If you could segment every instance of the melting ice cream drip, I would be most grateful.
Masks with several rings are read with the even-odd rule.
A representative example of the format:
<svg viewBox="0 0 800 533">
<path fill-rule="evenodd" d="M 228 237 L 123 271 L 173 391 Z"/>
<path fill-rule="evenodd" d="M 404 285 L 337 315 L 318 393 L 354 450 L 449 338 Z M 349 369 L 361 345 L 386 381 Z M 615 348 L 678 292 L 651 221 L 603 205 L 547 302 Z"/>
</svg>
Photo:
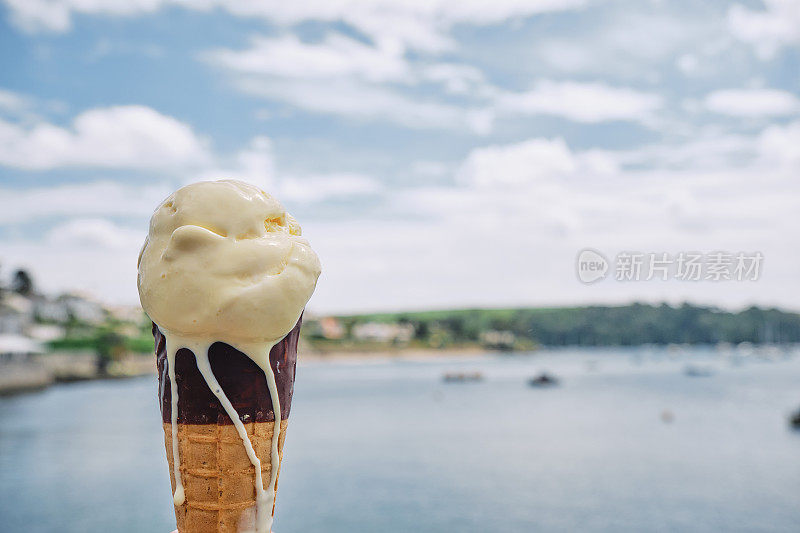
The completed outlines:
<svg viewBox="0 0 800 533">
<path fill-rule="evenodd" d="M 265 495 L 265 504 L 269 506 L 269 519 L 264 521 L 268 523 L 267 532 L 271 531 L 275 498 L 275 487 L 280 462 L 279 449 L 279 440 L 281 424 L 281 415 L 280 400 L 278 394 L 276 380 L 268 358 L 273 345 L 266 345 L 257 347 L 253 352 L 260 355 L 258 360 L 251 358 L 262 370 L 265 374 L 272 403 L 274 415 L 274 419 L 273 434 L 271 442 L 271 472 L 269 488 Z M 260 509 L 258 514 L 261 515 Z"/>
<path fill-rule="evenodd" d="M 210 366 L 209 351 L 213 343 L 177 342 L 173 335 L 164 331 L 168 363 L 168 371 L 171 382 L 171 406 L 172 442 L 174 473 L 176 486 L 173 497 L 175 505 L 182 505 L 185 500 L 184 490 L 180 474 L 180 463 L 177 432 L 178 392 L 175 376 L 175 360 L 178 349 L 185 347 L 194 352 L 197 367 L 212 393 L 218 398 L 226 413 L 232 421 L 244 445 L 247 455 L 255 469 L 256 509 L 256 533 L 270 533 L 273 521 L 273 513 L 275 498 L 275 486 L 280 461 L 279 450 L 279 441 L 281 421 L 281 413 L 276 381 L 269 360 L 269 354 L 274 344 L 259 344 L 245 350 L 234 346 L 257 364 L 265 374 L 272 403 L 275 419 L 271 444 L 271 472 L 269 490 L 264 490 L 260 459 L 257 455 L 245 428 L 232 404 L 222 389 Z M 258 358 L 252 357 L 253 353 L 258 354 Z"/>
<path fill-rule="evenodd" d="M 177 423 L 178 413 L 178 391 L 175 370 L 175 363 L 177 348 L 170 335 L 165 334 L 168 371 L 170 381 L 171 399 L 171 423 L 172 443 L 173 467 L 175 482 L 175 490 L 173 496 L 174 504 L 178 506 L 183 504 L 185 500 L 185 495 L 180 470 L 179 450 L 178 441 L 178 427 Z"/>
</svg>

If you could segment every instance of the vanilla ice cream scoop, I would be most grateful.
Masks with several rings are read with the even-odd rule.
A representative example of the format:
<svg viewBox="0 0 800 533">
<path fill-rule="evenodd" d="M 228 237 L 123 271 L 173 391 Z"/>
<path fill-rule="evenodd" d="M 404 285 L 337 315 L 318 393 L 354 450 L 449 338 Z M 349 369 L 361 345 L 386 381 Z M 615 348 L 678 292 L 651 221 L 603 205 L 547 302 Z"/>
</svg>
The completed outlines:
<svg viewBox="0 0 800 533">
<path fill-rule="evenodd" d="M 148 236 L 139 258 L 138 286 L 142 305 L 152 321 L 175 335 L 212 337 L 220 341 L 257 342 L 281 339 L 294 327 L 314 289 L 320 272 L 320 262 L 306 240 L 302 238 L 300 227 L 278 201 L 255 186 L 234 179 L 195 183 L 179 189 L 159 206 L 152 217 Z"/>
</svg>

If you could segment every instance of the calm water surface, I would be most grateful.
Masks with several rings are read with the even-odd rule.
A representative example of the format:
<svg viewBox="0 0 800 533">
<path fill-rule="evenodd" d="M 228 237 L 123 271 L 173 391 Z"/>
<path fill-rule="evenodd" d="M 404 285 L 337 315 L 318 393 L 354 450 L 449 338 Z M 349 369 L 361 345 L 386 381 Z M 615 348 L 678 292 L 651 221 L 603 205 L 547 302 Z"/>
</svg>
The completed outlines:
<svg viewBox="0 0 800 533">
<path fill-rule="evenodd" d="M 740 366 L 706 351 L 674 353 L 641 349 L 631 350 L 542 352 L 532 356 L 310 364 L 299 368 L 278 497 L 277 533 L 590 531 L 595 532 L 677 532 L 800 532 L 800 432 L 790 431 L 785 417 L 800 404 L 800 357 L 745 361 Z M 36 394 L 0 399 L 0 532 L 169 532 L 174 522 L 154 376 L 134 380 L 64 385 Z M 543 369 L 562 377 L 561 387 L 546 390 L 527 388 L 525 380 Z M 444 384 L 440 377 L 447 371 L 481 371 L 486 379 L 481 383 Z M 689 360 L 715 371 L 712 377 L 686 377 L 682 371 Z M 675 416 L 670 424 L 661 419 L 666 409 Z"/>
</svg>

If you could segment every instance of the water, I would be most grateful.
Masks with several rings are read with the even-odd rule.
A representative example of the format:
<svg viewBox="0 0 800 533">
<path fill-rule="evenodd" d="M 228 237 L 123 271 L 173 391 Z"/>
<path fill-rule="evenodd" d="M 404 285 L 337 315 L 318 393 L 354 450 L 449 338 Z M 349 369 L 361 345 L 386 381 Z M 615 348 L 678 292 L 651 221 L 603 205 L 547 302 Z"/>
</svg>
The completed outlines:
<svg viewBox="0 0 800 533">
<path fill-rule="evenodd" d="M 800 432 L 790 431 L 785 416 L 800 404 L 800 357 L 735 365 L 706 351 L 680 354 L 642 350 L 566 351 L 525 356 L 347 363 L 316 363 L 300 367 L 281 476 L 275 530 L 280 533 L 576 531 L 785 532 L 800 530 Z M 167 533 L 175 526 L 154 377 L 133 380 L 64 385 L 39 393 L 0 400 L 0 532 L 126 532 Z M 562 377 L 561 387 L 546 390 L 526 387 L 525 380 L 543 369 Z M 487 378 L 481 383 L 443 384 L 443 372 L 480 370 Z M 682 371 L 689 359 L 715 371 L 712 377 L 686 377 Z M 670 424 L 661 419 L 666 409 L 675 416 Z"/>
</svg>

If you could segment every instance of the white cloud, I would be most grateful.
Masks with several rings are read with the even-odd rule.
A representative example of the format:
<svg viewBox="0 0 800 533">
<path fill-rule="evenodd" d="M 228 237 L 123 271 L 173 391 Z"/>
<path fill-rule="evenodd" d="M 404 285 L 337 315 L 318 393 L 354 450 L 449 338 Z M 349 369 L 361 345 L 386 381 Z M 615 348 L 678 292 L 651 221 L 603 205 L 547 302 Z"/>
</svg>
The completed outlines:
<svg viewBox="0 0 800 533">
<path fill-rule="evenodd" d="M 337 218 L 306 216 L 301 220 L 304 232 L 325 262 L 325 272 L 310 308 L 324 312 L 472 305 L 543 305 L 630 300 L 692 300 L 739 306 L 754 302 L 795 306 L 797 251 L 785 246 L 800 229 L 796 177 L 800 164 L 794 149 L 800 138 L 800 125 L 770 127 L 746 142 L 755 147 L 747 160 L 735 163 L 723 158 L 707 159 L 703 146 L 651 149 L 665 161 L 672 148 L 685 168 L 630 170 L 627 153 L 573 149 L 561 139 L 535 138 L 523 142 L 478 147 L 465 156 L 451 185 L 410 187 L 388 193 L 371 177 L 349 173 L 282 177 L 274 168 L 269 140 L 259 137 L 227 160 L 232 170 L 254 169 L 273 173 L 268 190 L 291 205 L 380 194 L 385 202 L 379 219 L 363 214 Z M 69 218 L 36 242 L 2 239 L 3 265 L 29 266 L 47 290 L 84 289 L 112 301 L 136 302 L 135 258 L 146 228 L 146 217 L 172 187 L 165 185 L 145 190 L 140 186 L 102 183 L 23 191 L 1 190 L 0 224 L 36 220 L 59 215 Z M 575 252 L 588 245 L 612 256 L 623 249 L 653 252 L 691 250 L 762 251 L 770 270 L 758 284 L 660 284 L 603 282 L 589 289 L 574 280 Z M 736 153 L 738 139 L 704 140 L 705 148 Z M 133 214 L 141 221 L 134 230 L 111 222 L 108 217 Z"/>
<path fill-rule="evenodd" d="M 348 173 L 335 173 L 329 174 L 299 177 L 287 177 L 282 180 L 275 194 L 287 202 L 300 203 L 313 203 L 325 200 L 348 199 L 356 199 L 363 196 L 379 194 L 383 189 L 382 185 L 374 178 L 360 174 Z"/>
<path fill-rule="evenodd" d="M 248 182 L 258 186 L 265 190 L 271 190 L 275 185 L 276 173 L 272 142 L 267 136 L 255 136 L 245 147 L 229 157 L 217 157 L 215 163 L 207 166 L 196 172 L 189 173 L 184 176 L 182 182 L 186 184 L 196 181 L 224 179 L 236 179 Z"/>
<path fill-rule="evenodd" d="M 203 55 L 240 89 L 284 105 L 269 105 L 271 116 L 286 118 L 290 107 L 362 121 L 382 121 L 418 129 L 435 128 L 456 132 L 456 137 L 421 151 L 425 158 L 436 152 L 446 162 L 405 160 L 396 165 L 384 143 L 375 153 L 369 143 L 358 146 L 358 173 L 340 165 L 329 172 L 282 173 L 270 139 L 260 136 L 233 153 L 212 152 L 188 125 L 150 110 L 152 122 L 108 108 L 92 110 L 65 124 L 34 118 L 0 123 L 0 160 L 7 166 L 44 169 L 83 166 L 169 170 L 175 180 L 152 185 L 105 182 L 0 190 L 2 264 L 33 264 L 42 283 L 52 288 L 89 288 L 105 299 L 135 301 L 135 258 L 151 211 L 180 181 L 234 177 L 259 184 L 298 211 L 305 232 L 322 257 L 326 268 L 311 309 L 332 310 L 460 305 L 547 304 L 635 298 L 695 298 L 719 303 L 792 302 L 800 253 L 786 246 L 800 229 L 798 171 L 799 122 L 769 126 L 757 134 L 732 133 L 698 124 L 711 116 L 668 107 L 667 92 L 683 97 L 672 79 L 678 68 L 713 91 L 715 79 L 731 82 L 729 64 L 743 67 L 745 79 L 775 77 L 753 70 L 748 47 L 735 44 L 726 24 L 765 56 L 798 42 L 795 29 L 773 15 L 787 3 L 766 2 L 767 12 L 734 7 L 727 22 L 716 7 L 688 11 L 660 2 L 614 4 L 588 13 L 592 20 L 576 21 L 581 35 L 569 41 L 562 31 L 571 21 L 515 26 L 512 37 L 492 41 L 503 32 L 452 31 L 458 25 L 489 25 L 563 7 L 561 1 L 484 0 L 255 2 L 240 0 L 1 0 L 11 7 L 5 11 L 29 29 L 69 30 L 74 15 L 126 16 L 153 12 L 166 6 L 263 19 L 278 26 L 278 37 L 256 37 L 239 49 L 218 49 Z M 622 248 L 661 251 L 687 249 L 759 249 L 765 253 L 771 278 L 754 285 L 698 285 L 600 284 L 590 289 L 575 282 L 572 266 L 576 250 L 589 245 L 611 254 Z M 675 129 L 658 129 L 666 142 L 624 151 L 577 149 L 557 135 L 576 135 L 586 147 L 601 141 L 591 128 L 570 127 L 549 136 L 519 140 L 553 121 L 520 120 L 481 147 L 460 131 L 489 132 L 496 114 L 503 121 L 516 115 L 555 116 L 580 123 L 676 121 Z M 746 117 L 796 119 L 797 97 L 786 91 L 714 91 L 695 108 Z M 305 41 L 291 35 L 297 22 L 343 22 L 366 39 L 349 37 L 327 25 L 319 40 Z M 334 149 L 340 162 L 354 156 L 345 151 L 352 142 L 316 138 L 308 142 L 324 148 L 300 168 L 325 165 Z M 494 81 L 540 80 L 521 93 L 493 87 L 475 64 L 492 63 L 487 75 Z M 408 164 L 408 179 L 391 187 L 362 172 L 372 164 L 400 177 Z M 0 92 L 0 108 L 20 109 L 22 95 Z M 607 127 L 611 143 L 638 142 Z M 22 240 L 15 226 L 41 232 L 38 239 Z M 291 150 L 307 139 L 281 138 Z M 596 83 L 562 80 L 565 72 Z M 761 121 L 741 121 L 750 129 Z M 103 41 L 95 53 L 108 52 Z"/>
<path fill-rule="evenodd" d="M 94 218 L 100 216 L 149 216 L 160 201 L 167 197 L 171 191 L 171 186 L 167 184 L 151 185 L 128 185 L 106 181 L 93 182 L 21 189 L 0 189 L 0 224 L 13 224 L 33 221 L 53 217 L 89 217 Z"/>
<path fill-rule="evenodd" d="M 209 51 L 203 56 L 211 63 L 239 73 L 250 74 L 263 74 L 287 78 L 315 79 L 348 76 L 375 82 L 392 81 L 401 81 L 410 77 L 410 68 L 404 58 L 402 50 L 376 47 L 340 34 L 328 34 L 323 41 L 316 43 L 304 43 L 292 34 L 277 38 L 252 37 L 250 48 L 240 51 L 221 49 Z"/>
<path fill-rule="evenodd" d="M 400 49 L 375 47 L 350 38 L 334 34 L 317 43 L 305 43 L 292 36 L 273 38 L 255 37 L 249 48 L 242 50 L 219 49 L 204 54 L 206 61 L 235 73 L 234 83 L 244 92 L 287 103 L 307 111 L 339 115 L 350 119 L 387 121 L 413 128 L 467 129 L 481 135 L 491 131 L 496 113 L 550 114 L 585 123 L 621 120 L 647 122 L 662 105 L 662 99 L 657 95 L 628 88 L 614 87 L 599 83 L 558 82 L 540 79 L 528 92 L 513 93 L 490 86 L 478 68 L 459 63 L 427 63 L 407 60 Z M 400 90 L 404 85 L 416 85 L 425 82 L 440 83 L 448 94 L 466 94 L 483 106 L 455 105 L 436 99 L 425 100 Z"/>
<path fill-rule="evenodd" d="M 391 196 L 398 220 L 309 221 L 304 224 L 305 233 L 326 263 L 312 308 L 323 310 L 410 309 L 453 306 L 558 305 L 577 303 L 639 300 L 681 302 L 686 300 L 739 306 L 754 303 L 796 306 L 786 288 L 799 286 L 792 269 L 800 255 L 784 245 L 788 237 L 800 228 L 800 215 L 794 207 L 800 198 L 792 172 L 770 173 L 764 165 L 724 166 L 711 171 L 618 171 L 599 180 L 585 160 L 591 154 L 573 150 L 558 140 L 532 139 L 512 145 L 478 148 L 469 155 L 461 168 L 465 174 L 457 185 L 410 189 Z M 769 270 L 758 283 L 634 283 L 622 284 L 609 280 L 587 289 L 575 280 L 574 265 L 576 251 L 589 245 L 613 257 L 622 250 L 675 253 L 686 250 L 762 251 Z M 509 174 L 516 177 L 509 182 L 503 176 Z"/>
<path fill-rule="evenodd" d="M 620 165 L 641 168 L 651 168 L 693 171 L 701 170 L 706 171 L 727 167 L 731 165 L 749 163 L 756 157 L 756 146 L 752 136 L 719 132 L 714 130 L 708 131 L 699 128 L 693 131 L 694 137 L 675 142 L 650 144 L 633 149 L 612 152 Z"/>
<path fill-rule="evenodd" d="M 414 174 L 431 178 L 441 178 L 445 176 L 449 173 L 451 166 L 441 161 L 430 161 L 425 160 L 421 161 L 416 161 L 411 164 L 411 172 Z"/>
<path fill-rule="evenodd" d="M 141 43 L 133 41 L 121 40 L 113 40 L 106 38 L 101 38 L 95 43 L 90 51 L 84 56 L 87 61 L 92 62 L 111 56 L 141 56 L 149 58 L 159 58 L 165 56 L 165 50 L 162 46 L 151 43 Z"/>
<path fill-rule="evenodd" d="M 78 218 L 54 227 L 47 235 L 46 239 L 51 245 L 79 248 L 84 247 L 117 250 L 139 246 L 143 241 L 143 230 L 135 230 L 117 225 L 106 219 L 100 218 Z"/>
<path fill-rule="evenodd" d="M 469 154 L 457 173 L 460 182 L 480 187 L 513 186 L 528 185 L 572 172 L 577 168 L 577 163 L 563 139 L 532 139 L 518 144 L 499 146 L 491 146 L 475 149 Z"/>
<path fill-rule="evenodd" d="M 202 164 L 208 159 L 204 142 L 184 123 L 144 106 L 118 106 L 88 110 L 75 117 L 69 129 L 42 121 L 28 127 L 0 119 L 0 165 L 32 170 L 42 170 L 68 166 L 116 168 L 161 168 Z"/>
<path fill-rule="evenodd" d="M 685 74 L 690 75 L 694 74 L 698 72 L 699 64 L 700 63 L 697 55 L 691 53 L 687 53 L 680 56 L 676 61 L 676 66 Z"/>
<path fill-rule="evenodd" d="M 774 125 L 765 129 L 759 136 L 757 145 L 761 156 L 768 164 L 773 164 L 780 168 L 792 170 L 796 173 L 800 172 L 800 120 L 786 125 Z"/>
<path fill-rule="evenodd" d="M 12 20 L 17 26 L 26 31 L 33 32 L 43 30 L 60 32 L 68 30 L 71 26 L 71 7 L 63 2 L 48 2 L 44 0 L 4 0 Z"/>
<path fill-rule="evenodd" d="M 532 56 L 526 61 L 531 67 L 530 71 L 541 76 L 543 68 L 584 76 L 592 75 L 601 79 L 660 82 L 670 75 L 669 68 L 678 58 L 685 57 L 680 65 L 698 74 L 707 75 L 719 64 L 719 54 L 728 50 L 730 37 L 726 26 L 714 9 L 688 8 L 677 3 L 653 1 L 647 2 L 626 1 L 622 2 L 606 2 L 594 9 L 590 20 L 583 16 L 579 18 L 580 31 L 574 32 L 563 29 L 557 32 L 545 33 L 537 43 L 526 50 Z M 697 62 L 704 68 L 695 70 Z"/>
<path fill-rule="evenodd" d="M 123 2 L 115 0 L 3 0 L 9 9 L 13 22 L 26 31 L 66 31 L 71 28 L 73 15 L 135 16 L 154 12 L 165 7 L 178 6 L 186 9 L 207 11 L 218 7 L 236 16 L 263 19 L 279 25 L 288 26 L 307 21 L 344 22 L 353 26 L 376 41 L 387 45 L 412 48 L 429 51 L 442 51 L 452 46 L 453 42 L 446 32 L 455 24 L 487 25 L 547 12 L 575 9 L 584 5 L 587 0 L 496 0 L 490 3 L 483 0 L 435 0 L 400 2 L 393 0 L 318 0 L 301 2 L 229 0 L 136 0 Z"/>
<path fill-rule="evenodd" d="M 771 89 L 727 89 L 714 91 L 705 97 L 704 104 L 707 109 L 713 112 L 740 117 L 762 117 L 788 115 L 800 112 L 800 100 L 793 94 L 786 91 Z"/>
<path fill-rule="evenodd" d="M 465 129 L 482 135 L 491 130 L 492 112 L 481 109 L 465 109 L 454 105 L 412 97 L 390 88 L 344 80 L 332 81 L 321 87 L 319 83 L 302 80 L 243 78 L 236 82 L 239 88 L 247 93 L 287 103 L 307 111 L 341 116 L 350 120 L 371 121 L 379 120 L 419 129 Z"/>
<path fill-rule="evenodd" d="M 28 98 L 18 93 L 2 89 L 0 89 L 0 110 L 18 112 L 27 108 L 30 104 Z"/>
<path fill-rule="evenodd" d="M 546 235 L 562 237 L 587 227 L 584 210 L 592 204 L 587 199 L 603 190 L 599 183 L 618 180 L 620 169 L 613 157 L 596 150 L 572 151 L 563 139 L 534 138 L 519 143 L 488 146 L 472 149 L 456 172 L 456 187 L 440 186 L 407 191 L 402 198 L 399 211 L 421 211 L 430 217 L 447 219 L 456 226 L 471 225 L 477 216 L 484 231 L 515 231 L 524 228 Z M 602 209 L 617 209 L 621 200 L 603 191 L 603 199 L 598 202 Z"/>
<path fill-rule="evenodd" d="M 485 86 L 483 75 L 479 69 L 464 64 L 409 61 L 401 47 L 383 43 L 373 45 L 333 32 L 319 42 L 307 43 L 291 35 L 275 38 L 253 37 L 249 47 L 242 50 L 218 49 L 204 53 L 202 57 L 211 64 L 234 73 L 234 83 L 240 90 L 272 100 L 281 101 L 307 111 L 337 115 L 354 120 L 386 121 L 412 128 L 466 129 L 481 134 L 491 131 L 494 115 L 490 110 L 452 105 L 435 98 L 423 99 L 405 92 L 408 87 L 428 83 L 440 85 L 446 93 L 455 94 L 484 90 Z"/>
<path fill-rule="evenodd" d="M 447 63 L 436 63 L 423 66 L 418 69 L 417 78 L 422 81 L 439 83 L 443 84 L 446 91 L 451 94 L 461 94 L 480 93 L 486 86 L 484 75 L 479 69 L 465 64 Z"/>
<path fill-rule="evenodd" d="M 771 59 L 781 47 L 800 44 L 800 4 L 795 0 L 763 0 L 765 9 L 758 9 L 754 10 L 739 4 L 732 6 L 728 12 L 727 20 L 730 31 L 737 38 L 754 46 L 757 53 L 762 59 Z"/>
<path fill-rule="evenodd" d="M 11 120 L 18 123 L 23 122 L 27 124 L 33 124 L 42 121 L 40 113 L 60 113 L 64 111 L 65 107 L 64 103 L 57 100 L 42 100 L 27 94 L 22 93 L 0 88 L 0 121 L 4 120 Z"/>
<path fill-rule="evenodd" d="M 791 146 L 800 136 L 800 127 L 794 126 L 779 129 L 769 128 L 749 143 L 761 142 L 763 154 L 754 153 L 745 161 L 718 160 L 713 169 L 700 151 L 694 151 L 698 159 L 693 166 L 689 161 L 685 168 L 672 170 L 630 170 L 620 166 L 625 157 L 618 152 L 573 151 L 561 140 L 533 139 L 520 143 L 479 148 L 469 154 L 459 170 L 459 186 L 410 190 L 402 201 L 401 211 L 415 210 L 427 214 L 427 219 L 442 220 L 456 228 L 485 231 L 488 238 L 508 239 L 509 250 L 519 249 L 515 243 L 531 239 L 525 232 L 537 232 L 539 237 L 606 247 L 652 250 L 749 246 L 754 249 L 785 237 L 800 227 L 800 217 L 793 206 L 800 198 L 795 182 L 800 162 Z M 680 148 L 684 157 L 694 150 Z"/>
<path fill-rule="evenodd" d="M 209 167 L 198 173 L 187 175 L 183 182 L 188 183 L 200 180 L 237 179 L 257 185 L 288 204 L 308 204 L 332 200 L 351 199 L 379 193 L 383 190 L 380 182 L 371 177 L 362 174 L 345 172 L 309 175 L 284 175 L 277 171 L 271 139 L 263 136 L 257 136 L 250 141 L 247 146 L 228 158 L 218 158 L 222 164 Z"/>
<path fill-rule="evenodd" d="M 662 98 L 658 95 L 629 88 L 614 87 L 601 83 L 583 83 L 567 81 L 561 82 L 543 80 L 536 83 L 531 90 L 519 93 L 499 92 L 496 98 L 498 109 L 505 112 L 556 115 L 578 122 L 593 123 L 616 120 L 645 122 L 652 118 L 654 112 L 662 107 Z"/>
<path fill-rule="evenodd" d="M 156 206 L 175 189 L 174 182 L 160 182 L 146 185 L 108 181 L 97 181 L 20 189 L 0 187 L 0 226 L 13 226 L 51 218 L 66 219 L 53 229 L 52 235 L 76 237 L 90 235 L 97 237 L 107 230 L 108 226 L 103 227 L 96 222 L 103 217 L 132 217 L 144 220 L 151 215 Z M 269 140 L 263 137 L 256 137 L 244 149 L 230 157 L 227 166 L 209 167 L 202 172 L 185 175 L 180 181 L 184 184 L 201 180 L 240 179 L 259 186 L 281 199 L 294 204 L 312 203 L 335 199 L 345 199 L 381 193 L 384 189 L 378 180 L 362 174 L 342 172 L 336 173 L 277 177 Z"/>
<path fill-rule="evenodd" d="M 233 72 L 237 77 L 235 82 L 241 90 L 275 100 L 284 101 L 305 110 L 371 120 L 384 120 L 416 128 L 468 128 L 480 134 L 491 132 L 495 113 L 489 105 L 501 112 L 556 115 L 578 122 L 593 123 L 613 120 L 648 121 L 662 104 L 661 96 L 628 88 L 610 86 L 600 83 L 540 80 L 528 92 L 514 93 L 489 86 L 480 70 L 470 65 L 455 63 L 429 63 L 407 60 L 402 48 L 382 45 L 373 46 L 338 34 L 329 34 L 323 41 L 306 44 L 293 35 L 276 38 L 254 37 L 249 48 L 242 50 L 216 49 L 202 55 L 211 64 Z M 471 97 L 487 103 L 484 109 L 457 106 L 439 101 L 424 101 L 386 85 L 417 85 L 424 82 L 441 84 L 446 93 Z"/>
<path fill-rule="evenodd" d="M 450 93 L 462 93 L 475 84 L 483 82 L 484 78 L 481 71 L 469 65 L 454 63 L 412 63 L 406 57 L 404 48 L 380 42 L 374 45 L 337 33 L 329 33 L 320 42 L 304 42 L 292 34 L 276 37 L 255 36 L 251 38 L 249 47 L 240 51 L 223 48 L 207 51 L 200 56 L 211 64 L 242 75 L 257 75 L 280 78 L 319 80 L 349 78 L 374 83 L 391 82 L 410 85 L 426 82 L 442 83 Z"/>
</svg>

